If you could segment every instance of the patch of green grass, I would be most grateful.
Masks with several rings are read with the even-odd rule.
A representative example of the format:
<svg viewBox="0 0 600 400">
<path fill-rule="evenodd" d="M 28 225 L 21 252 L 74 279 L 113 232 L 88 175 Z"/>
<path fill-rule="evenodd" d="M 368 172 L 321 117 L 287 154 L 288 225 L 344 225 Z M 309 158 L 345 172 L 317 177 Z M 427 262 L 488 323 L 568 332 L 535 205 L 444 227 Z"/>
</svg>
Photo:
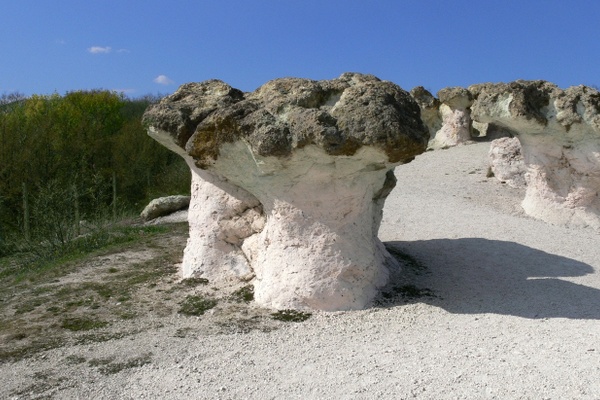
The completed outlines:
<svg viewBox="0 0 600 400">
<path fill-rule="evenodd" d="M 60 248 L 46 251 L 24 252 L 3 260 L 0 264 L 0 281 L 11 279 L 13 284 L 25 281 L 35 282 L 41 280 L 49 280 L 58 276 L 63 276 L 70 271 L 69 264 L 79 260 L 93 252 L 102 249 L 109 249 L 113 247 L 136 241 L 144 240 L 149 237 L 167 232 L 169 228 L 162 226 L 117 226 L 99 230 L 69 242 Z"/>
<path fill-rule="evenodd" d="M 34 340 L 28 344 L 19 346 L 12 343 L 9 348 L 0 347 L 0 363 L 19 360 L 26 358 L 43 351 L 60 347 L 64 345 L 65 343 L 64 339 L 53 337 L 43 337 L 40 339 Z"/>
<path fill-rule="evenodd" d="M 129 310 L 125 310 L 127 311 L 123 311 L 118 314 L 119 318 L 123 320 L 131 320 L 137 317 L 138 314 L 136 312 Z"/>
<path fill-rule="evenodd" d="M 116 362 L 114 357 L 105 358 L 101 359 L 93 359 L 87 362 L 91 367 L 98 367 L 101 373 L 106 375 L 115 374 L 124 370 L 127 369 L 140 367 L 151 363 L 152 359 L 152 353 L 151 352 L 140 355 L 142 356 L 131 358 L 123 362 Z"/>
<path fill-rule="evenodd" d="M 86 362 L 87 361 L 85 357 L 76 355 L 70 355 L 65 358 L 65 361 L 70 364 L 81 364 Z"/>
<path fill-rule="evenodd" d="M 121 339 L 128 336 L 132 335 L 136 333 L 135 331 L 130 331 L 128 332 L 118 332 L 114 333 L 98 332 L 83 334 L 76 339 L 76 344 L 81 345 L 104 342 L 117 339 Z"/>
<path fill-rule="evenodd" d="M 159 278 L 170 275 L 176 272 L 176 268 L 174 265 L 174 260 L 168 256 L 161 256 L 163 257 L 154 258 L 145 262 L 140 263 L 127 271 L 115 275 L 112 284 L 120 284 L 126 287 L 129 287 L 156 281 Z"/>
<path fill-rule="evenodd" d="M 255 317 L 246 318 L 239 316 L 227 320 L 214 322 L 220 329 L 220 333 L 227 334 L 237 333 L 246 334 L 256 330 L 267 333 L 279 328 L 263 323 L 259 318 Z"/>
<path fill-rule="evenodd" d="M 192 332 L 192 328 L 186 327 L 182 328 L 178 328 L 175 333 L 174 336 L 174 337 L 181 338 L 185 338 Z"/>
<path fill-rule="evenodd" d="M 22 314 L 30 312 L 34 310 L 45 302 L 44 299 L 37 297 L 33 297 L 35 298 L 29 299 L 17 305 L 15 309 L 15 314 Z"/>
<path fill-rule="evenodd" d="M 392 299 L 398 296 L 400 296 L 406 299 L 417 299 L 423 297 L 437 297 L 432 290 L 425 288 L 419 288 L 412 284 L 406 284 L 408 285 L 396 286 L 392 287 L 390 290 L 386 291 L 381 294 L 384 299 Z"/>
<path fill-rule="evenodd" d="M 243 303 L 248 303 L 254 300 L 254 287 L 251 285 L 247 285 L 233 292 L 230 297 L 233 301 L 240 303 L 245 302 Z"/>
<path fill-rule="evenodd" d="M 287 322 L 302 322 L 306 320 L 312 316 L 312 314 L 307 312 L 295 311 L 297 310 L 284 309 L 286 310 L 280 310 L 276 312 L 271 314 L 271 317 L 276 320 Z"/>
<path fill-rule="evenodd" d="M 188 295 L 180 305 L 179 313 L 190 316 L 196 316 L 203 315 L 207 310 L 211 309 L 217 305 L 217 301 L 214 299 L 206 298 L 202 296 L 194 295 Z"/>
<path fill-rule="evenodd" d="M 209 283 L 209 280 L 205 278 L 197 277 L 192 277 L 184 279 L 179 283 L 181 284 L 188 287 L 194 287 L 200 285 L 205 285 Z"/>
<path fill-rule="evenodd" d="M 97 358 L 91 359 L 88 361 L 88 365 L 92 367 L 95 367 L 104 366 L 112 363 L 115 359 L 114 355 L 113 357 L 101 358 Z"/>
<path fill-rule="evenodd" d="M 9 336 L 8 340 L 15 340 L 19 341 L 24 339 L 27 338 L 27 334 L 23 332 L 18 332 Z"/>
<path fill-rule="evenodd" d="M 115 296 L 115 289 L 112 285 L 108 283 L 90 282 L 84 282 L 80 284 L 78 289 L 82 291 L 93 291 L 97 293 L 102 299 L 107 300 Z"/>
<path fill-rule="evenodd" d="M 63 308 L 58 306 L 51 306 L 47 308 L 46 311 L 51 313 L 52 314 L 56 316 L 57 315 L 62 313 L 63 312 Z"/>
<path fill-rule="evenodd" d="M 105 246 L 100 248 L 80 246 L 81 252 L 36 259 L 24 252 L 0 258 L 0 336 L 6 339 L 0 346 L 0 362 L 23 359 L 45 350 L 63 346 L 73 339 L 77 344 L 102 342 L 131 335 L 132 332 L 111 333 L 99 328 L 109 326 L 109 321 L 134 319 L 144 312 L 138 301 L 137 291 L 142 287 L 164 282 L 166 277 L 175 273 L 175 264 L 181 257 L 182 246 L 166 247 L 162 239 L 187 235 L 187 224 L 153 227 L 111 227 L 109 234 L 112 238 L 104 242 Z M 97 262 L 96 257 L 128 251 L 145 251 L 151 243 L 161 243 L 161 255 L 143 262 L 111 265 L 96 269 L 94 276 L 88 280 L 86 272 L 84 282 L 79 279 L 64 279 L 64 277 L 83 269 L 105 264 Z"/>
<path fill-rule="evenodd" d="M 53 373 L 49 371 L 38 371 L 32 374 L 31 384 L 13 391 L 10 393 L 11 397 L 9 398 L 23 398 L 20 396 L 27 396 L 27 398 L 50 399 L 50 395 L 44 395 L 43 393 L 59 386 L 68 379 L 64 377 L 58 377 Z"/>
<path fill-rule="evenodd" d="M 94 318 L 78 317 L 73 317 L 62 320 L 61 327 L 68 330 L 76 332 L 79 331 L 84 331 L 106 327 L 108 324 L 108 322 L 102 321 Z"/>
</svg>

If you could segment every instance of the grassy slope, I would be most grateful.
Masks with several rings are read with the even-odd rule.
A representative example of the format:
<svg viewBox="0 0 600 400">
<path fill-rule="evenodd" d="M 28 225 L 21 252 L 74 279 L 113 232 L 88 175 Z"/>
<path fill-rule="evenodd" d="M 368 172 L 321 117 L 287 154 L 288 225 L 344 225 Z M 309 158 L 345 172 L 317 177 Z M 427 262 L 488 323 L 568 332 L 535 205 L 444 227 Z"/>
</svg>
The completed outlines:
<svg viewBox="0 0 600 400">
<path fill-rule="evenodd" d="M 115 228 L 102 240 L 91 246 L 90 240 L 57 257 L 38 259 L 23 265 L 24 255 L 0 259 L 0 363 L 17 361 L 54 348 L 105 341 L 135 335 L 143 331 L 171 324 L 177 314 L 182 315 L 181 326 L 177 328 L 176 337 L 237 332 L 242 333 L 254 330 L 270 331 L 289 321 L 298 322 L 305 320 L 310 314 L 286 312 L 273 313 L 254 305 L 252 286 L 216 287 L 205 279 L 195 278 L 180 280 L 176 265 L 181 261 L 188 234 L 187 224 L 171 224 L 156 227 L 130 226 Z M 107 371 L 118 370 L 119 366 L 109 360 L 64 360 L 68 362 L 84 362 Z M 150 362 L 149 354 L 141 354 L 139 358 L 124 366 L 133 367 Z"/>
</svg>

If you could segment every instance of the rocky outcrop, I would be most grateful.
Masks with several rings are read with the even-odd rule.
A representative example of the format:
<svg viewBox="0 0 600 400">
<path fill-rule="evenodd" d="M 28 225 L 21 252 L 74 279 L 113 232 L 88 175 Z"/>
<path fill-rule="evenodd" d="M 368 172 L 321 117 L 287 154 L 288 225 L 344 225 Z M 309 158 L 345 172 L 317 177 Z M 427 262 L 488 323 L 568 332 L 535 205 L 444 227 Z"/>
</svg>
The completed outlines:
<svg viewBox="0 0 600 400">
<path fill-rule="evenodd" d="M 484 123 L 492 123 L 509 131 L 519 140 L 526 168 L 527 193 L 522 205 L 527 214 L 551 223 L 575 226 L 591 226 L 600 230 L 600 94 L 597 90 L 584 86 L 571 87 L 564 90 L 546 81 L 517 81 L 510 83 L 473 85 L 469 89 L 475 98 L 472 108 L 472 119 Z"/>
<path fill-rule="evenodd" d="M 434 149 L 452 147 L 467 142 L 471 140 L 472 132 L 470 113 L 470 107 L 473 99 L 471 93 L 466 89 L 459 87 L 450 87 L 440 90 L 437 95 L 441 104 L 439 109 L 442 121 L 442 127 L 438 131 L 429 146 Z"/>
<path fill-rule="evenodd" d="M 188 208 L 190 201 L 190 196 L 176 195 L 158 198 L 153 200 L 143 209 L 140 215 L 143 220 L 148 221 L 163 216 L 168 215 L 180 210 Z"/>
<path fill-rule="evenodd" d="M 419 104 L 424 121 L 431 133 L 429 148 L 434 149 L 450 147 L 473 140 L 493 141 L 489 152 L 491 172 L 501 181 L 515 187 L 527 186 L 527 193 L 522 205 L 527 214 L 555 224 L 600 227 L 599 181 L 600 177 L 600 160 L 599 95 L 597 90 L 584 86 L 573 87 L 563 90 L 546 81 L 517 81 L 509 83 L 492 84 L 488 83 L 473 85 L 467 88 L 452 87 L 439 90 L 437 99 L 422 87 L 413 88 L 411 94 Z"/>
<path fill-rule="evenodd" d="M 429 149 L 438 149 L 451 147 L 470 142 L 474 136 L 479 136 L 485 140 L 492 140 L 496 138 L 507 136 L 506 132 L 492 124 L 480 124 L 470 119 L 470 107 L 473 101 L 473 96 L 469 90 L 459 87 L 449 87 L 441 90 L 437 93 L 438 99 L 434 96 L 421 85 L 412 89 L 410 93 L 420 107 L 422 120 L 430 133 Z M 478 129 L 472 128 L 474 123 Z"/>
<path fill-rule="evenodd" d="M 475 121 L 472 121 L 472 139 L 479 142 L 484 141 L 490 142 L 497 139 L 504 138 L 510 138 L 514 137 L 512 132 L 500 126 L 496 125 L 492 123 L 483 123 Z"/>
<path fill-rule="evenodd" d="M 434 140 L 436 134 L 442 127 L 442 118 L 440 112 L 440 101 L 422 86 L 417 86 L 410 91 L 410 94 L 418 104 L 421 112 L 421 119 L 428 130 L 430 135 L 430 141 Z"/>
<path fill-rule="evenodd" d="M 254 284 L 256 302 L 275 308 L 338 310 L 365 308 L 388 279 L 388 269 L 394 262 L 377 237 L 385 199 L 395 185 L 393 167 L 408 162 L 426 149 L 429 134 L 421 122 L 419 107 L 407 93 L 393 83 L 382 81 L 370 75 L 343 74 L 339 79 L 324 81 L 290 78 L 271 81 L 251 93 L 244 93 L 216 80 L 184 85 L 178 91 L 147 110 L 144 119 L 150 135 L 185 158 L 193 171 L 192 201 L 190 208 L 190 237 L 183 261 L 184 276 L 199 275 L 222 280 L 251 279 Z"/>
</svg>

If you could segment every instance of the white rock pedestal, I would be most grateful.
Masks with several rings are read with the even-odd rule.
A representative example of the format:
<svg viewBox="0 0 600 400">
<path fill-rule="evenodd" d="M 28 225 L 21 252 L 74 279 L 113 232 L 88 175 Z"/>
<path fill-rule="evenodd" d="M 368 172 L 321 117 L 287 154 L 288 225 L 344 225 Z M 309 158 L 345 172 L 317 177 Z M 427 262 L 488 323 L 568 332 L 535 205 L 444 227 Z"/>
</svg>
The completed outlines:
<svg viewBox="0 0 600 400">
<path fill-rule="evenodd" d="M 377 237 L 384 200 L 395 183 L 386 155 L 377 149 L 363 147 L 353 156 L 330 156 L 316 146 L 308 146 L 293 153 L 291 157 L 283 160 L 275 157 L 256 157 L 245 144 L 227 145 L 215 166 L 229 181 L 252 192 L 261 203 L 266 219 L 264 229 L 241 246 L 255 274 L 255 298 L 258 303 L 277 308 L 336 310 L 359 309 L 366 307 L 388 280 L 388 268 L 394 262 Z"/>
</svg>

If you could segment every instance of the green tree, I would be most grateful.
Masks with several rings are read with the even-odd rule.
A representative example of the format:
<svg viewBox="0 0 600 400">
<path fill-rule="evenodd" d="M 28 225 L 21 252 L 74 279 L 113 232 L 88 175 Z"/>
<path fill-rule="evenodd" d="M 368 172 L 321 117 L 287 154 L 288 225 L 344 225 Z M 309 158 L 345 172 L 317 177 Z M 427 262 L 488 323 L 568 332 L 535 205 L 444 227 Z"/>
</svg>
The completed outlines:
<svg viewBox="0 0 600 400">
<path fill-rule="evenodd" d="M 25 224 L 24 195 L 26 191 L 29 202 L 37 211 L 29 213 L 31 229 L 46 236 L 51 225 L 56 227 L 55 237 L 68 239 L 63 222 L 70 226 L 76 225 L 76 219 L 94 220 L 106 216 L 106 210 L 116 204 L 120 209 L 138 213 L 152 196 L 189 192 L 190 171 L 180 158 L 148 137 L 141 123 L 142 114 L 148 105 L 157 99 L 150 96 L 132 100 L 114 92 L 95 90 L 70 92 L 65 95 L 32 96 L 27 98 L 18 94 L 3 96 L 0 100 L 0 236 L 7 237 L 6 232 L 22 231 Z M 43 215 L 53 216 L 44 219 Z"/>
</svg>

